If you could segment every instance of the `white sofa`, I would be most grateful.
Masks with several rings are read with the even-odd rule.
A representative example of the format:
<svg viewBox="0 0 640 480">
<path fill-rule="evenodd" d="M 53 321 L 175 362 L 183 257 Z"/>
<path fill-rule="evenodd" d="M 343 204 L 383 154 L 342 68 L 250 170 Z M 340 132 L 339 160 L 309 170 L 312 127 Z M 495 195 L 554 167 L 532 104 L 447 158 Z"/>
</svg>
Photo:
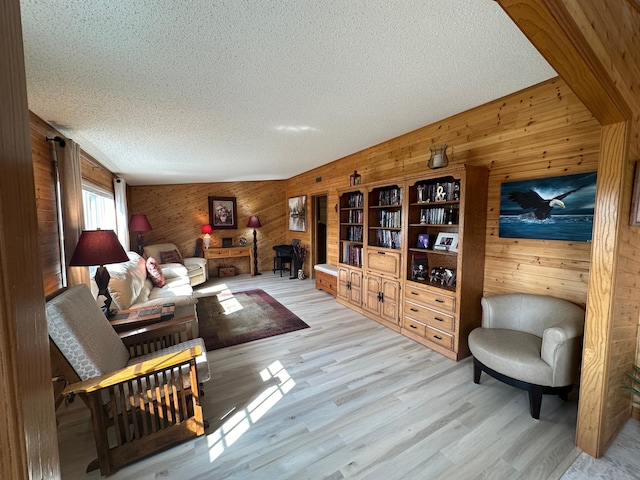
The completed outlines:
<svg viewBox="0 0 640 480">
<path fill-rule="evenodd" d="M 130 260 L 122 263 L 105 265 L 111 277 L 108 287 L 109 292 L 113 300 L 111 308 L 117 310 L 158 306 L 168 303 L 175 303 L 175 317 L 178 318 L 193 315 L 197 318 L 195 306 L 198 300 L 193 294 L 193 289 L 191 285 L 187 270 L 183 265 L 175 264 L 161 266 L 165 279 L 165 285 L 157 288 L 148 277 L 145 259 L 135 252 L 127 252 Z M 194 332 L 197 336 L 197 329 L 194 325 Z"/>
<path fill-rule="evenodd" d="M 208 280 L 208 274 L 207 259 L 199 257 L 183 257 L 175 244 L 171 243 L 158 244 L 148 245 L 144 247 L 144 257 L 147 258 L 153 257 L 160 265 L 163 269 L 169 266 L 175 266 L 176 264 L 168 264 L 162 262 L 162 253 L 175 251 L 179 257 L 181 263 L 186 269 L 191 285 L 194 286 L 204 283 Z"/>
</svg>

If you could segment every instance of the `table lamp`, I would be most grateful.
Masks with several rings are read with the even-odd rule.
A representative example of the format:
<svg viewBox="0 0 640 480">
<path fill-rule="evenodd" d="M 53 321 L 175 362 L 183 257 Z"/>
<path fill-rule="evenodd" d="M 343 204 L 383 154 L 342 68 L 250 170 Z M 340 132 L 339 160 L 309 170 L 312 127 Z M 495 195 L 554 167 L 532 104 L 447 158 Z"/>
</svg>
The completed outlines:
<svg viewBox="0 0 640 480">
<path fill-rule="evenodd" d="M 256 216 L 251 216 L 248 222 L 247 227 L 253 228 L 254 250 L 254 275 L 260 275 L 258 268 L 257 243 L 257 235 L 256 228 L 260 228 L 262 226 L 258 217 Z"/>
<path fill-rule="evenodd" d="M 143 232 L 153 230 L 145 214 L 134 214 L 130 216 L 129 227 L 130 232 L 137 232 L 137 253 L 142 256 L 143 254 Z"/>
<path fill-rule="evenodd" d="M 99 290 L 98 296 L 103 295 L 105 300 L 103 309 L 108 316 L 112 299 L 108 290 L 108 285 L 110 278 L 110 274 L 104 265 L 128 261 L 129 257 L 118 240 L 117 236 L 113 230 L 84 230 L 81 235 L 77 245 L 69 263 L 70 266 L 99 266 L 94 277 Z"/>
<path fill-rule="evenodd" d="M 201 230 L 201 231 L 204 236 L 203 238 L 204 246 L 206 249 L 210 248 L 211 238 L 210 234 L 211 234 L 213 230 L 211 225 L 209 224 L 205 224 L 207 225 L 202 225 Z"/>
</svg>

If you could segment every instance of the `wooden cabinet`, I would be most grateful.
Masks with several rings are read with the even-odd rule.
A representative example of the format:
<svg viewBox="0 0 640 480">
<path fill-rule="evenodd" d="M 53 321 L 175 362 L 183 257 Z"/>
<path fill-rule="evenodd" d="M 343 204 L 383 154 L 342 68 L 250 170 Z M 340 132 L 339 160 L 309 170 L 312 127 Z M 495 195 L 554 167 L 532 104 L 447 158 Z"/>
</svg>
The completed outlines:
<svg viewBox="0 0 640 480">
<path fill-rule="evenodd" d="M 338 300 L 377 321 L 455 360 L 462 359 L 470 354 L 467 343 L 467 334 L 481 323 L 481 297 L 483 292 L 488 172 L 485 168 L 464 165 L 430 171 L 418 176 L 395 178 L 383 183 L 365 184 L 340 193 L 340 262 L 338 280 Z M 354 239 L 354 225 L 362 235 Z"/>
<path fill-rule="evenodd" d="M 365 310 L 379 319 L 390 323 L 395 326 L 399 324 L 400 320 L 400 306 L 401 300 L 400 293 L 401 287 L 400 281 L 375 275 L 367 274 L 364 280 L 364 292 L 363 296 L 364 302 L 363 307 Z"/>
<path fill-rule="evenodd" d="M 341 303 L 345 303 L 360 310 L 362 303 L 362 274 L 361 270 L 339 266 L 337 278 L 338 282 L 338 293 L 337 298 Z"/>
<path fill-rule="evenodd" d="M 432 171 L 427 175 L 406 179 L 407 203 L 407 222 L 402 333 L 455 360 L 463 358 L 470 354 L 467 342 L 468 333 L 482 322 L 480 301 L 483 291 L 488 172 L 484 168 L 464 166 Z"/>
</svg>

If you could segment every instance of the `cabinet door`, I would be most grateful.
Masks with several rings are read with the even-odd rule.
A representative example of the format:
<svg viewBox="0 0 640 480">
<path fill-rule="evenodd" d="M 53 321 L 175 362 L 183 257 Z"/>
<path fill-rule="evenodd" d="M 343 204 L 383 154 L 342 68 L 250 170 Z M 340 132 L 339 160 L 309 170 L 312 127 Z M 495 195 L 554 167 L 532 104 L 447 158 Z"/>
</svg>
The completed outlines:
<svg viewBox="0 0 640 480">
<path fill-rule="evenodd" d="M 350 271 L 350 282 L 349 297 L 349 301 L 356 306 L 360 307 L 362 303 L 362 273 L 359 271 Z"/>
<path fill-rule="evenodd" d="M 349 300 L 349 290 L 350 270 L 345 268 L 339 267 L 338 270 L 338 297 L 344 300 Z"/>
<path fill-rule="evenodd" d="M 383 279 L 381 285 L 382 298 L 380 315 L 383 319 L 393 323 L 398 324 L 400 319 L 399 311 L 400 301 L 400 284 L 398 281 Z"/>
<path fill-rule="evenodd" d="M 379 315 L 381 310 L 381 304 L 380 297 L 382 290 L 382 286 L 381 277 L 369 275 L 365 277 L 364 286 L 364 303 L 363 307 L 368 311 L 377 315 Z"/>
</svg>

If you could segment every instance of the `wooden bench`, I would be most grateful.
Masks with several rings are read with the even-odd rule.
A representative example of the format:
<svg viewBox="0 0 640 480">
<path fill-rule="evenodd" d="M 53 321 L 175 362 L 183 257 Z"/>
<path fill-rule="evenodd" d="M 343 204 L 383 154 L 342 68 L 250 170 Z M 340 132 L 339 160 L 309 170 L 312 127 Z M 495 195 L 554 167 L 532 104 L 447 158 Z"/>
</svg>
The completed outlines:
<svg viewBox="0 0 640 480">
<path fill-rule="evenodd" d="M 316 283 L 316 289 L 322 290 L 330 294 L 335 297 L 337 296 L 337 267 L 329 264 L 318 264 L 314 266 Z"/>
</svg>

